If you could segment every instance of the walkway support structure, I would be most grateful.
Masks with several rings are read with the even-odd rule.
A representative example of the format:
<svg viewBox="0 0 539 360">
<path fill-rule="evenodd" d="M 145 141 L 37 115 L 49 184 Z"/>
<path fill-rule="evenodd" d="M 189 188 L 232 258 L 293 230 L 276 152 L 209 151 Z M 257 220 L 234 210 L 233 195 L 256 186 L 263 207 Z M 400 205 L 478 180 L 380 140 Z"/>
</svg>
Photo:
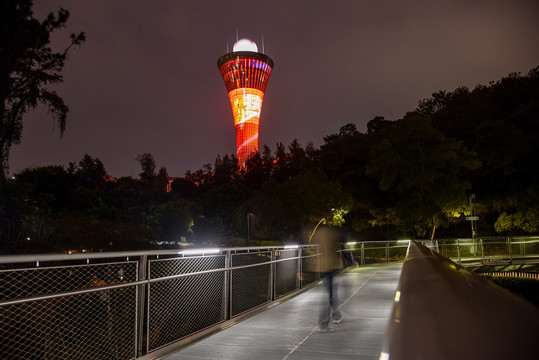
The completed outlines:
<svg viewBox="0 0 539 360">
<path fill-rule="evenodd" d="M 395 297 L 393 311 L 380 360 L 439 359 L 517 359 L 534 358 L 537 354 L 537 329 L 539 325 L 539 309 L 530 303 L 487 281 L 419 243 L 412 242 L 405 260 Z"/>
</svg>

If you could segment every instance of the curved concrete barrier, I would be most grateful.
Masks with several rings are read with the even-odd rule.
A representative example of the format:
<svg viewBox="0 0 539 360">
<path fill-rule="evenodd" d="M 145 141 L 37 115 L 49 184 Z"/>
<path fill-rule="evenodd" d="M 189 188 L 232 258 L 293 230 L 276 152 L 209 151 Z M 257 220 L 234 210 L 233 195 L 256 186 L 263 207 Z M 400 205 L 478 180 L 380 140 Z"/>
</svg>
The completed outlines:
<svg viewBox="0 0 539 360">
<path fill-rule="evenodd" d="M 538 357 L 537 333 L 539 328 L 539 308 L 509 292 L 466 270 L 459 265 L 418 243 L 412 241 L 403 267 L 396 294 L 391 318 L 380 360 L 463 359 L 529 359 Z"/>
</svg>

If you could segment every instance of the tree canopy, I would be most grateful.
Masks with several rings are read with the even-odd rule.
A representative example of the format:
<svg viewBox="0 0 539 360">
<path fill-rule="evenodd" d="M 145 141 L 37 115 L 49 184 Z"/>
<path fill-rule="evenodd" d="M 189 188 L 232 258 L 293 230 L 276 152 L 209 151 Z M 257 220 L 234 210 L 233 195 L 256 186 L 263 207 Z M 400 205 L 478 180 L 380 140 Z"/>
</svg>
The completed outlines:
<svg viewBox="0 0 539 360">
<path fill-rule="evenodd" d="M 31 108 L 35 108 L 39 102 L 48 107 L 49 114 L 57 124 L 61 134 L 65 130 L 68 108 L 62 98 L 50 87 L 63 81 L 61 73 L 69 52 L 74 46 L 79 45 L 85 40 L 85 33 L 71 34 L 69 45 L 61 51 L 55 53 L 50 46 L 50 37 L 53 32 L 65 27 L 70 13 L 64 9 L 59 9 L 56 14 L 51 13 L 42 21 L 33 18 L 32 8 L 33 0 L 3 0 L 0 6 L 0 160 L 0 181 L 4 183 L 9 157 L 9 153 L 12 146 L 20 142 L 23 129 L 23 116 Z"/>
<path fill-rule="evenodd" d="M 374 218 L 371 223 L 375 225 L 393 224 L 403 230 L 412 229 L 420 236 L 426 235 L 426 227 L 430 228 L 430 239 L 434 238 L 436 228 L 445 223 L 459 217 L 466 212 L 466 191 L 471 189 L 471 184 L 463 175 L 464 170 L 478 169 L 480 163 L 476 159 L 476 155 L 465 148 L 461 142 L 445 136 L 433 127 L 429 115 L 409 114 L 390 129 L 389 136 L 372 147 L 370 154 L 370 163 L 367 167 L 367 174 L 375 176 L 379 181 L 379 188 L 385 193 L 382 201 L 370 210 Z"/>
</svg>

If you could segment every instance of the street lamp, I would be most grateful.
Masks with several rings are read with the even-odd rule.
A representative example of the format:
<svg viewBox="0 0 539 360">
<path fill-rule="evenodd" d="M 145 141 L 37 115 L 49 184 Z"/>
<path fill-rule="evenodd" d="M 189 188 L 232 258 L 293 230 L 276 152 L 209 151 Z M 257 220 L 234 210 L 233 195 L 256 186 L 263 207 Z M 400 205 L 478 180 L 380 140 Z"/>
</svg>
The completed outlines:
<svg viewBox="0 0 539 360">
<path fill-rule="evenodd" d="M 472 239 L 476 240 L 477 236 L 477 226 L 476 222 L 479 218 L 479 217 L 475 215 L 475 202 L 476 194 L 470 194 L 469 196 L 470 216 L 466 218 L 471 222 L 471 225 Z"/>
<path fill-rule="evenodd" d="M 320 219 L 320 220 L 315 227 L 309 238 L 309 243 L 310 243 L 312 238 L 318 227 L 322 222 L 326 220 L 326 218 L 324 217 Z"/>
<path fill-rule="evenodd" d="M 331 216 L 336 209 L 334 208 L 332 208 L 330 214 L 326 217 L 322 217 L 317 224 L 314 229 L 309 238 L 309 243 L 310 243 L 312 238 L 318 227 L 322 222 L 327 220 L 327 217 Z"/>
<path fill-rule="evenodd" d="M 249 213 L 251 212 L 247 213 L 247 246 L 251 245 L 250 244 L 250 231 L 251 233 L 250 218 L 252 214 L 253 216 L 253 213 Z"/>
</svg>

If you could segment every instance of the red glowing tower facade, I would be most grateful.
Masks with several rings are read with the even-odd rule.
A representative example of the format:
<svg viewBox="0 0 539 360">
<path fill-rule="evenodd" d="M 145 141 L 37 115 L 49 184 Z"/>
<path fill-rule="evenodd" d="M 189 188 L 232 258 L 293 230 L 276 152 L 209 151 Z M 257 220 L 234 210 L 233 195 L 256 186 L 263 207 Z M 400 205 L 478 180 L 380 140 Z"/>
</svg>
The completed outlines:
<svg viewBox="0 0 539 360">
<path fill-rule="evenodd" d="M 272 59 L 263 53 L 259 53 L 256 44 L 246 39 L 241 39 L 234 46 L 233 51 L 220 57 L 217 64 L 226 86 L 230 100 L 235 124 L 237 153 L 239 165 L 244 166 L 250 155 L 258 151 L 258 139 L 260 114 L 266 86 L 274 64 Z"/>
</svg>

